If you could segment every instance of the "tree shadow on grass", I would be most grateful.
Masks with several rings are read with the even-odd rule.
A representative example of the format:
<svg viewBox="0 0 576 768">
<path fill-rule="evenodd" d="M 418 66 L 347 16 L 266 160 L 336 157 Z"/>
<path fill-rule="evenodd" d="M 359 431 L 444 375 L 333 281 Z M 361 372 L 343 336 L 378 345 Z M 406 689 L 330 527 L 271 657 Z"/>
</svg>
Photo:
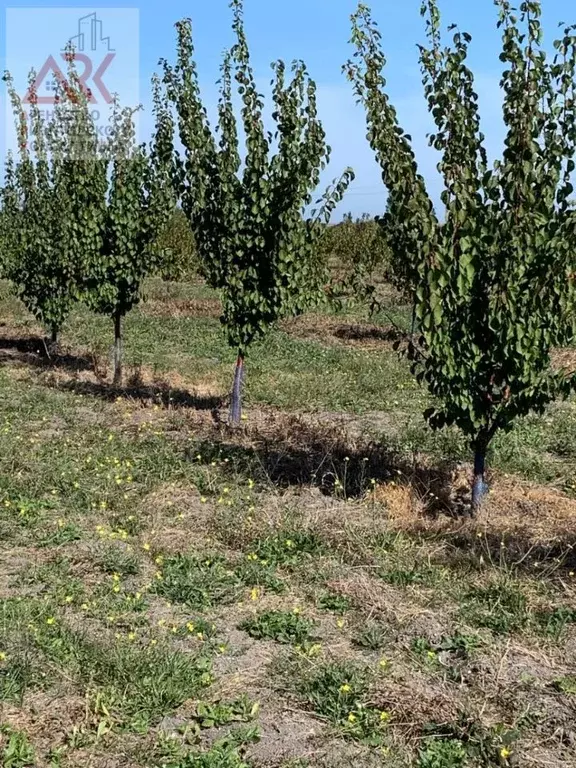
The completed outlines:
<svg viewBox="0 0 576 768">
<path fill-rule="evenodd" d="M 222 406 L 222 398 L 218 396 L 209 396 L 197 395 L 186 390 L 171 387 L 168 383 L 160 381 L 152 384 L 135 383 L 129 382 L 124 386 L 116 386 L 103 382 L 73 380 L 59 383 L 58 388 L 80 394 L 103 399 L 110 402 L 122 397 L 146 404 L 154 404 L 161 405 L 167 408 L 188 408 L 198 410 L 214 412 L 215 419 L 217 410 Z"/>
<path fill-rule="evenodd" d="M 94 369 L 94 360 L 84 355 L 76 355 L 62 349 L 58 349 L 54 351 L 49 351 L 45 339 L 38 336 L 31 336 L 27 337 L 0 337 L 0 363 L 9 364 L 16 362 L 38 368 L 45 369 L 55 368 L 75 372 L 90 370 Z"/>
<path fill-rule="evenodd" d="M 422 499 L 427 514 L 436 515 L 449 510 L 451 466 L 447 464 L 430 467 L 409 462 L 393 448 L 382 443 L 353 440 L 334 425 L 311 424 L 301 417 L 280 414 L 272 416 L 264 423 L 238 430 L 232 430 L 223 425 L 216 432 L 195 445 L 189 452 L 190 459 L 209 464 L 214 461 L 226 461 L 232 471 L 258 482 L 284 488 L 294 486 L 317 487 L 325 494 L 351 499 L 364 496 L 377 484 L 400 480 L 410 484 L 416 495 Z"/>
<path fill-rule="evenodd" d="M 391 327 L 387 328 L 374 325 L 344 324 L 337 329 L 334 334 L 338 338 L 345 341 L 370 341 L 395 342 L 405 339 L 407 334 L 401 332 L 399 329 Z"/>
<path fill-rule="evenodd" d="M 455 469 L 462 470 L 454 461 L 428 465 L 418 460 L 411 461 L 391 445 L 354 440 L 334 425 L 311 423 L 299 416 L 268 414 L 267 420 L 234 431 L 221 424 L 187 450 L 190 461 L 208 465 L 214 461 L 234 475 L 277 488 L 317 488 L 325 495 L 350 500 L 368 497 L 373 488 L 385 489 L 395 482 L 392 490 L 404 487 L 409 493 L 398 495 L 398 504 L 407 506 L 405 510 L 390 507 L 394 502 L 394 494 L 374 494 L 382 503 L 383 514 L 389 509 L 391 529 L 443 543 L 451 567 L 461 564 L 465 570 L 476 569 L 489 562 L 507 569 L 534 571 L 540 576 L 551 578 L 576 569 L 576 529 L 568 519 L 561 523 L 550 518 L 537 522 L 528 520 L 525 506 L 511 498 L 504 510 L 499 490 L 475 519 L 470 516 L 469 492 L 465 493 L 455 480 Z M 410 505 L 410 496 L 417 501 Z"/>
<path fill-rule="evenodd" d="M 183 389 L 171 387 L 166 381 L 156 381 L 148 384 L 143 382 L 138 371 L 129 378 L 125 386 L 115 386 L 106 382 L 97 372 L 98 360 L 85 355 L 76 355 L 62 349 L 49 351 L 44 338 L 37 336 L 27 337 L 0 337 L 0 362 L 8 365 L 18 363 L 46 371 L 53 370 L 60 370 L 75 374 L 88 371 L 94 373 L 95 381 L 72 378 L 65 381 L 52 381 L 52 386 L 77 393 L 112 401 L 120 397 L 175 408 L 188 408 L 214 411 L 222 406 L 222 398 L 218 396 L 200 396 Z"/>
</svg>

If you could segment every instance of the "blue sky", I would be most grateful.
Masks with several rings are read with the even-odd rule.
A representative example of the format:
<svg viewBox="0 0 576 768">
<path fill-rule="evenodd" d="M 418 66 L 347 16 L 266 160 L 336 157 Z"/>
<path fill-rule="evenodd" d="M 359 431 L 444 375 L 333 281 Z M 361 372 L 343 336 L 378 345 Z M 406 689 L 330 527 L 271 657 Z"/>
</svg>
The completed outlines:
<svg viewBox="0 0 576 768">
<path fill-rule="evenodd" d="M 349 18 L 356 5 L 355 0 L 294 0 L 287 2 L 266 0 L 245 0 L 245 19 L 255 72 L 265 91 L 270 78 L 269 63 L 275 59 L 303 58 L 319 88 L 319 110 L 333 151 L 331 164 L 324 181 L 336 177 L 347 164 L 354 168 L 357 176 L 339 211 L 380 213 L 384 210 L 385 196 L 379 172 L 365 138 L 364 113 L 355 103 L 350 85 L 341 73 L 341 66 L 352 52 L 348 43 L 350 28 Z M 147 0 L 135 5 L 140 11 L 139 45 L 140 49 L 140 99 L 147 109 L 148 83 L 160 57 L 173 58 L 175 45 L 174 22 L 185 16 L 192 17 L 202 88 L 209 106 L 217 100 L 215 86 L 222 52 L 232 41 L 228 0 Z M 389 62 L 389 91 L 398 110 L 402 124 L 412 134 L 420 166 L 429 183 L 432 194 L 437 198 L 441 187 L 435 169 L 437 159 L 427 145 L 426 134 L 431 128 L 422 93 L 416 45 L 423 40 L 423 24 L 419 14 L 420 0 L 372 0 L 373 13 L 380 25 Z M 491 0 L 440 0 L 444 25 L 457 21 L 461 28 L 472 33 L 471 62 L 475 71 L 489 154 L 495 156 L 500 150 L 503 133 L 500 117 L 499 75 L 499 34 L 496 28 L 496 10 Z M 575 0 L 544 0 L 544 28 L 549 42 L 555 37 L 557 21 L 576 22 Z M 99 8 L 117 8 L 122 4 L 101 1 L 95 6 L 85 6 L 86 12 Z M 6 37 L 2 13 L 1 54 L 6 57 Z M 30 8 L 30 3 L 11 2 L 9 8 Z M 58 7 L 80 7 L 80 3 L 59 1 Z M 54 4 L 37 0 L 35 7 L 50 8 Z M 146 133 L 149 123 L 144 115 L 140 130 Z"/>
</svg>

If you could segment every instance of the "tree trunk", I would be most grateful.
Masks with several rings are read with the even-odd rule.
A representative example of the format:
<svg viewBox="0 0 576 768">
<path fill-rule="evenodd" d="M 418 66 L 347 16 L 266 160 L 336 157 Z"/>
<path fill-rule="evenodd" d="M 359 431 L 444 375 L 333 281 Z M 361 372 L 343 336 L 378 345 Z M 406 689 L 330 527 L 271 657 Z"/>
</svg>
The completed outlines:
<svg viewBox="0 0 576 768">
<path fill-rule="evenodd" d="M 47 360 L 51 360 L 53 354 L 57 353 L 58 341 L 58 335 L 59 331 L 58 326 L 54 325 L 50 327 L 50 336 L 48 341 L 44 340 L 44 349 Z"/>
<path fill-rule="evenodd" d="M 115 332 L 114 351 L 114 369 L 113 386 L 120 386 L 122 383 L 122 317 L 120 313 L 119 313 L 114 316 L 114 328 Z"/>
<path fill-rule="evenodd" d="M 242 406 L 242 390 L 244 367 L 244 355 L 240 352 L 237 359 L 233 387 L 231 397 L 230 415 L 229 420 L 231 425 L 237 425 L 241 422 Z"/>
<path fill-rule="evenodd" d="M 488 492 L 489 488 L 485 480 L 485 475 L 486 455 L 489 442 L 489 438 L 484 434 L 480 434 L 474 444 L 475 455 L 474 460 L 474 473 L 472 489 L 472 516 L 476 516 L 480 510 L 483 501 Z"/>
</svg>

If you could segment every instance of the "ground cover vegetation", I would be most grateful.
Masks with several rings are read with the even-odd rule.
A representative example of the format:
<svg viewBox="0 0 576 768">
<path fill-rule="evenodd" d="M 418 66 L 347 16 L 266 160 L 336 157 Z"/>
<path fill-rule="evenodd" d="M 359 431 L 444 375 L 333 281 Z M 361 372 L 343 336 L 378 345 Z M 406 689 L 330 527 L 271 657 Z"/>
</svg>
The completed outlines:
<svg viewBox="0 0 576 768">
<path fill-rule="evenodd" d="M 232 4 L 234 46 L 223 62 L 218 136 L 208 126 L 197 86 L 190 21 L 178 24 L 176 64 L 163 63 L 154 84 L 156 127 L 150 147 L 134 146 L 132 110 L 114 107 L 114 141 L 99 147 L 91 130 L 72 60 L 53 123 L 46 125 L 34 109 L 30 144 L 16 94 L 12 95 L 22 139 L 18 155 L 8 158 L 0 210 L 0 434 L 0 756 L 5 767 L 258 768 L 576 766 L 576 411 L 573 395 L 571 204 L 575 35 L 565 27 L 551 63 L 540 48 L 539 3 L 523 3 L 516 15 L 504 0 L 497 3 L 503 37 L 505 119 L 509 130 L 504 159 L 492 169 L 484 158 L 471 72 L 465 66 L 469 36 L 457 31 L 452 47 L 442 48 L 436 3 L 424 4 L 429 43 L 420 49 L 425 91 L 439 128 L 433 140 L 443 159 L 446 217 L 434 212 L 407 138 L 387 98 L 379 33 L 363 4 L 352 19 L 355 57 L 346 70 L 367 113 L 369 133 L 389 195 L 384 216 L 329 224 L 329 215 L 352 177 L 347 171 L 309 216 L 312 192 L 330 153 L 316 112 L 314 83 L 297 63 L 287 84 L 284 65 L 274 66 L 275 139 L 265 134 L 238 1 Z M 228 373 L 249 349 L 250 370 L 240 411 L 239 375 L 231 398 Z M 234 127 L 233 82 L 239 91 L 248 149 L 245 159 Z M 121 317 L 125 328 L 110 348 L 109 323 Z M 70 221 L 57 222 L 55 205 L 70 213 Z M 173 152 L 177 131 L 185 152 Z"/>
</svg>

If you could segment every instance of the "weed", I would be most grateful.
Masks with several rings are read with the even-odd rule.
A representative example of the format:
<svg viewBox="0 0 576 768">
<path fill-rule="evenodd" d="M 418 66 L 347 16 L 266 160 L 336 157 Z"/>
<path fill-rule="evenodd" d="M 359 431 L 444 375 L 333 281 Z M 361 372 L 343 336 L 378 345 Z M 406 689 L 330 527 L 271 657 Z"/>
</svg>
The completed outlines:
<svg viewBox="0 0 576 768">
<path fill-rule="evenodd" d="M 232 602 L 238 594 L 240 585 L 237 576 L 228 566 L 225 560 L 218 556 L 199 557 L 179 554 L 165 559 L 161 572 L 158 572 L 154 590 L 157 594 L 173 602 L 180 602 L 195 610 L 203 610 L 219 604 Z"/>
<path fill-rule="evenodd" d="M 497 724 L 488 729 L 461 713 L 458 721 L 450 723 L 429 723 L 424 726 L 423 748 L 420 752 L 418 768 L 458 768 L 462 766 L 500 766 L 507 763 L 507 757 L 511 755 L 511 746 L 518 737 L 518 732 L 501 724 Z"/>
<path fill-rule="evenodd" d="M 413 585 L 431 586 L 438 582 L 442 577 L 443 573 L 440 569 L 425 565 L 415 565 L 408 569 L 398 568 L 380 569 L 378 572 L 379 577 L 385 582 L 395 586 L 405 587 Z"/>
<path fill-rule="evenodd" d="M 490 629 L 496 634 L 506 634 L 524 629 L 528 624 L 531 617 L 526 596 L 522 592 L 520 586 L 507 579 L 501 579 L 485 586 L 476 586 L 465 595 L 461 611 L 462 617 L 477 627 L 484 627 Z"/>
<path fill-rule="evenodd" d="M 140 569 L 140 564 L 138 558 L 131 552 L 120 546 L 109 546 L 102 549 L 97 560 L 97 564 L 105 573 L 114 574 L 116 573 L 124 577 L 138 574 Z"/>
<path fill-rule="evenodd" d="M 122 719 L 127 717 L 133 722 L 147 723 L 158 720 L 161 716 L 174 709 L 211 682 L 210 665 L 207 659 L 172 651 L 156 645 L 143 648 L 132 645 L 127 637 L 127 644 L 118 642 L 110 649 L 89 640 L 85 636 L 67 628 L 57 617 L 45 618 L 45 614 L 39 614 L 30 631 L 36 645 L 50 661 L 71 676 L 88 685 L 100 687 L 107 711 L 114 712 Z"/>
<path fill-rule="evenodd" d="M 59 546 L 73 542 L 81 539 L 81 532 L 77 525 L 69 522 L 67 523 L 60 519 L 56 523 L 55 528 L 38 541 L 38 546 L 42 547 L 55 546 Z"/>
<path fill-rule="evenodd" d="M 25 692 L 37 682 L 37 672 L 25 653 L 21 652 L 20 654 L 12 654 L 0 662 L 0 701 L 8 701 L 21 702 Z"/>
<path fill-rule="evenodd" d="M 263 539 L 255 543 L 254 552 L 260 560 L 272 565 L 296 565 L 304 559 L 323 554 L 327 548 L 324 543 L 314 532 L 298 531 L 286 531 Z"/>
<path fill-rule="evenodd" d="M 281 643 L 303 645 L 311 639 L 311 632 L 314 626 L 312 622 L 293 612 L 268 611 L 257 616 L 246 619 L 239 625 L 239 629 L 246 631 L 250 636 L 258 639 L 269 638 Z"/>
<path fill-rule="evenodd" d="M 452 739 L 430 738 L 425 741 L 423 747 L 420 751 L 418 761 L 418 768 L 460 768 L 466 764 L 467 752 L 462 742 L 457 739 Z"/>
<path fill-rule="evenodd" d="M 273 567 L 256 560 L 245 560 L 235 567 L 235 573 L 241 583 L 248 587 L 260 587 L 275 594 L 283 594 L 286 590 L 286 584 L 277 576 Z"/>
<path fill-rule="evenodd" d="M 560 692 L 566 695 L 572 695 L 576 696 L 576 676 L 565 676 L 554 680 L 554 687 Z"/>
<path fill-rule="evenodd" d="M 576 609 L 565 606 L 557 607 L 556 608 L 538 612 L 536 616 L 537 623 L 541 631 L 546 635 L 555 641 L 559 641 L 568 626 L 576 623 Z"/>
<path fill-rule="evenodd" d="M 353 637 L 352 641 L 356 647 L 374 651 L 379 650 L 387 643 L 387 635 L 382 625 L 374 622 L 370 622 L 364 625 Z"/>
<path fill-rule="evenodd" d="M 208 750 L 202 753 L 197 751 L 190 753 L 174 762 L 163 763 L 163 768 L 250 768 L 250 764 L 243 759 L 238 748 L 232 746 L 215 744 Z"/>
<path fill-rule="evenodd" d="M 375 747 L 382 746 L 385 742 L 386 733 L 390 720 L 390 713 L 386 711 L 381 711 L 372 707 L 359 705 L 349 713 L 347 717 L 340 725 L 341 730 L 344 736 L 353 739 L 369 746 Z"/>
<path fill-rule="evenodd" d="M 3 768 L 25 768 L 36 765 L 36 754 L 25 733 L 4 726 L 0 726 L 0 734 L 3 734 L 5 739 L 7 739 L 7 743 L 2 752 L 2 764 Z"/>
<path fill-rule="evenodd" d="M 482 640 L 477 635 L 463 634 L 458 632 L 453 635 L 443 637 L 439 642 L 434 644 L 424 637 L 415 637 L 412 643 L 412 647 L 415 653 L 430 655 L 430 653 L 436 655 L 440 653 L 448 653 L 459 659 L 468 659 L 473 652 L 482 644 Z"/>
<path fill-rule="evenodd" d="M 225 702 L 219 701 L 214 703 L 199 701 L 195 707 L 194 719 L 199 728 L 204 729 L 223 726 L 235 722 L 249 722 L 255 719 L 259 711 L 259 703 L 251 701 L 245 696 L 237 700 L 230 702 Z"/>
<path fill-rule="evenodd" d="M 229 734 L 228 736 L 217 741 L 208 749 L 204 751 L 195 750 L 181 755 L 162 763 L 163 768 L 251 768 L 250 764 L 246 762 L 242 755 L 244 745 L 259 738 L 257 730 L 241 731 L 239 728 L 239 732 Z"/>
<path fill-rule="evenodd" d="M 299 689 L 316 712 L 335 723 L 340 723 L 346 721 L 350 713 L 363 705 L 368 691 L 369 675 L 367 668 L 352 662 L 343 661 L 320 665 L 311 675 L 303 677 L 298 684 Z"/>
<path fill-rule="evenodd" d="M 347 596 L 331 591 L 326 591 L 318 597 L 318 605 L 321 609 L 338 613 L 343 614 L 351 609 L 353 606 L 352 600 Z"/>
</svg>

